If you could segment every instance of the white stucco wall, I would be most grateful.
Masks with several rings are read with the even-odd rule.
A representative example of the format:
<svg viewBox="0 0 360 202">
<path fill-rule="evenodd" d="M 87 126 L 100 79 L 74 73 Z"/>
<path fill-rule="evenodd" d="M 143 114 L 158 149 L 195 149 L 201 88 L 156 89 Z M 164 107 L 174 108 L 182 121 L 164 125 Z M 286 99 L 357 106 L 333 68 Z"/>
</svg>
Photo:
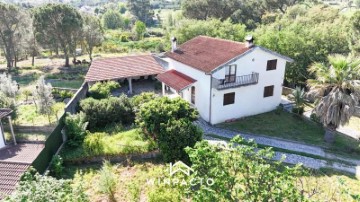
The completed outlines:
<svg viewBox="0 0 360 202">
<path fill-rule="evenodd" d="M 209 121 L 209 109 L 210 100 L 209 102 L 210 96 L 210 86 L 211 76 L 207 75 L 203 72 L 186 65 L 176 61 L 169 58 L 165 58 L 167 59 L 165 60 L 169 62 L 169 69 L 174 69 L 198 81 L 193 84 L 194 87 L 195 85 L 195 106 L 199 112 L 200 116 L 206 121 Z M 182 91 L 183 99 L 188 100 L 186 101 L 191 102 L 191 86 L 188 86 L 190 87 Z"/>
<path fill-rule="evenodd" d="M 0 149 L 4 147 L 5 145 L 5 140 L 3 138 L 4 136 L 2 131 L 0 127 Z"/>
<path fill-rule="evenodd" d="M 236 75 L 238 76 L 250 74 L 253 72 L 259 73 L 259 79 L 258 84 L 221 90 L 217 90 L 213 87 L 212 98 L 212 111 L 211 124 L 215 124 L 223 122 L 230 119 L 244 117 L 262 113 L 270 111 L 276 108 L 280 104 L 281 100 L 282 85 L 284 77 L 286 62 L 285 60 L 272 54 L 266 52 L 259 49 L 257 49 L 252 52 L 231 63 L 237 65 L 237 70 Z M 224 94 L 234 92 L 235 92 L 235 103 L 229 105 L 223 106 L 223 98 Z M 273 96 L 264 98 L 263 95 L 265 86 L 269 86 L 274 84 L 274 92 Z M 277 59 L 277 66 L 276 70 L 266 71 L 267 60 Z M 223 79 L 225 74 L 225 67 L 213 73 L 213 78 Z"/>
</svg>

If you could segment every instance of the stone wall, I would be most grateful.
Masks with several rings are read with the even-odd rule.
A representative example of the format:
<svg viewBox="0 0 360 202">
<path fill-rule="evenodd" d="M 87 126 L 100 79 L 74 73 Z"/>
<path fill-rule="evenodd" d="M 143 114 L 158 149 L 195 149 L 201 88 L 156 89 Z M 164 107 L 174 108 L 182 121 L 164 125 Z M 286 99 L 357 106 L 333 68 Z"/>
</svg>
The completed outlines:
<svg viewBox="0 0 360 202">
<path fill-rule="evenodd" d="M 294 89 L 283 86 L 282 93 L 282 95 L 286 96 L 290 94 L 292 94 L 292 92 Z"/>
</svg>

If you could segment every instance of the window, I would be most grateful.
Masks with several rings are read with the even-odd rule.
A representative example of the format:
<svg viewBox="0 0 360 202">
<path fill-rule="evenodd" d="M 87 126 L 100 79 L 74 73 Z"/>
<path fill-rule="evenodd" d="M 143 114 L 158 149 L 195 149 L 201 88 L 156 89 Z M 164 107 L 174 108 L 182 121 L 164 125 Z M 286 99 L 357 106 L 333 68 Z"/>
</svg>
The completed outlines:
<svg viewBox="0 0 360 202">
<path fill-rule="evenodd" d="M 235 92 L 231 93 L 224 94 L 223 105 L 226 106 L 224 105 L 234 104 L 235 100 Z"/>
<path fill-rule="evenodd" d="M 264 87 L 264 97 L 268 97 L 273 96 L 274 89 L 274 85 L 270 86 L 268 86 Z"/>
<path fill-rule="evenodd" d="M 236 81 L 236 65 L 228 65 L 230 66 L 226 66 L 225 71 L 225 82 L 227 83 L 231 83 Z"/>
<path fill-rule="evenodd" d="M 193 85 L 191 88 L 191 103 L 194 104 L 195 104 L 195 88 Z"/>
<path fill-rule="evenodd" d="M 267 63 L 267 71 L 272 70 L 276 70 L 277 64 L 277 60 L 275 59 L 273 60 L 268 60 Z"/>
</svg>

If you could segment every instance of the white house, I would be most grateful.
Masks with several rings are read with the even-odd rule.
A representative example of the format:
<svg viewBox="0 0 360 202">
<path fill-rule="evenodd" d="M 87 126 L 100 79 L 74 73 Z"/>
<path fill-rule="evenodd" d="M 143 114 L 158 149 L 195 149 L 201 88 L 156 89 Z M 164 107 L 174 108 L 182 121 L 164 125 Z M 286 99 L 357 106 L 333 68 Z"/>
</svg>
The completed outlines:
<svg viewBox="0 0 360 202">
<path fill-rule="evenodd" d="M 243 43 L 220 39 L 203 36 L 198 36 L 176 47 L 176 37 L 172 41 L 172 51 L 165 54 L 161 59 L 166 63 L 165 68 L 165 72 L 158 75 L 157 79 L 163 83 L 163 94 L 168 87 L 173 92 L 177 94 L 197 108 L 202 118 L 211 124 L 215 124 L 238 118 L 254 115 L 274 110 L 281 103 L 282 86 L 284 78 L 286 62 L 291 62 L 294 60 L 259 46 L 253 45 L 253 37 L 247 37 L 247 41 Z"/>
</svg>

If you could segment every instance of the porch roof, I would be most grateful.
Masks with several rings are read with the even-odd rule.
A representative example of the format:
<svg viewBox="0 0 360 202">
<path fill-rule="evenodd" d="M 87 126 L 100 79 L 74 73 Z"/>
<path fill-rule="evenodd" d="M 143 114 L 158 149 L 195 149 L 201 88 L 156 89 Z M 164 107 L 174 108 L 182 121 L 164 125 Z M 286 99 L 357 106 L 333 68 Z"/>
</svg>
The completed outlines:
<svg viewBox="0 0 360 202">
<path fill-rule="evenodd" d="M 141 55 L 127 56 L 112 58 L 108 58 L 100 59 L 93 61 L 84 79 L 89 82 L 94 81 L 103 81 L 134 77 L 143 76 L 156 75 L 162 73 L 163 69 L 161 65 L 157 62 L 153 56 L 149 54 L 150 55 Z"/>
<path fill-rule="evenodd" d="M 178 92 L 188 87 L 192 84 L 196 82 L 196 80 L 186 75 L 175 70 L 170 70 L 158 75 L 156 78 L 160 81 L 164 83 L 174 89 Z"/>
<path fill-rule="evenodd" d="M 0 108 L 0 119 L 1 119 L 11 114 L 12 112 L 12 110 L 7 108 Z"/>
</svg>

